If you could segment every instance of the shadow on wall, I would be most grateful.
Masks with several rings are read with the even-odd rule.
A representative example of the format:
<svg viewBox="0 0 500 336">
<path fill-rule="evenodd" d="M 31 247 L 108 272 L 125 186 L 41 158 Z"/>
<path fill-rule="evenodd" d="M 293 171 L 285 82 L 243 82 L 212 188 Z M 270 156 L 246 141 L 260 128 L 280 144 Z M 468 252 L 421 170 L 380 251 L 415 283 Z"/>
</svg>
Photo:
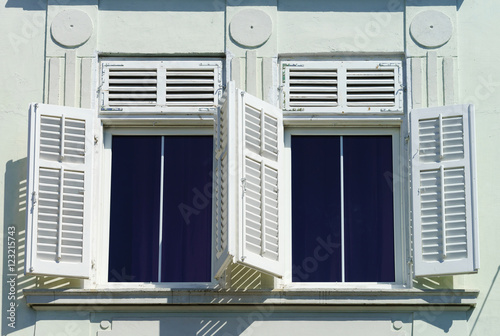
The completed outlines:
<svg viewBox="0 0 500 336">
<path fill-rule="evenodd" d="M 200 11 L 221 11 L 225 10 L 226 6 L 274 6 L 277 4 L 279 11 L 304 11 L 325 12 L 329 11 L 344 12 L 370 12 L 393 11 L 389 8 L 404 8 L 405 0 L 351 0 L 347 1 L 313 0 L 308 1 L 298 0 L 288 0 L 284 1 L 272 0 L 198 0 L 194 1 L 174 0 L 168 1 L 146 0 L 141 1 L 131 0 L 99 0 L 99 10 L 140 11 L 187 11 L 191 12 Z M 28 1 L 8 0 L 5 6 L 7 8 L 22 8 L 25 10 L 44 10 L 46 7 L 46 1 L 38 0 Z M 407 5 L 414 6 L 452 6 L 456 5 L 459 10 L 465 0 L 408 0 Z M 51 0 L 50 5 L 73 6 L 77 6 L 94 5 L 98 2 L 94 0 Z"/>
<path fill-rule="evenodd" d="M 7 161 L 4 180 L 5 184 L 4 193 L 4 227 L 2 231 L 4 245 L 3 271 L 2 314 L 2 321 L 7 322 L 2 324 L 2 336 L 15 330 L 26 328 L 34 325 L 34 312 L 25 305 L 23 290 L 35 288 L 80 288 L 80 280 L 67 279 L 61 278 L 28 276 L 24 275 L 25 263 L 25 255 L 26 233 L 25 225 L 26 217 L 26 186 L 27 158 L 16 161 Z"/>
</svg>

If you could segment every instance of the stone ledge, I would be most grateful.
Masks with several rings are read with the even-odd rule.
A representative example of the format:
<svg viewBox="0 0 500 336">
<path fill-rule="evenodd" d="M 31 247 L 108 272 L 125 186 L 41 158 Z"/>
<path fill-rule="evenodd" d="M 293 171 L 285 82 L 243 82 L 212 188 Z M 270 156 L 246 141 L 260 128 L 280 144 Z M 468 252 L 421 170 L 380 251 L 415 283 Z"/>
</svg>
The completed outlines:
<svg viewBox="0 0 500 336">
<path fill-rule="evenodd" d="M 322 307 L 337 310 L 417 310 L 422 307 L 451 310 L 467 310 L 475 306 L 479 292 L 474 290 L 425 290 L 409 289 L 387 290 L 328 290 L 306 289 L 296 290 L 292 289 L 235 291 L 231 290 L 197 289 L 153 289 L 98 289 L 94 290 L 72 289 L 57 290 L 41 289 L 24 290 L 27 304 L 35 310 L 57 310 L 77 307 L 81 310 L 91 309 L 110 310 L 146 307 L 159 310 L 183 306 L 216 309 L 231 306 L 271 305 L 288 309 L 304 307 Z"/>
</svg>

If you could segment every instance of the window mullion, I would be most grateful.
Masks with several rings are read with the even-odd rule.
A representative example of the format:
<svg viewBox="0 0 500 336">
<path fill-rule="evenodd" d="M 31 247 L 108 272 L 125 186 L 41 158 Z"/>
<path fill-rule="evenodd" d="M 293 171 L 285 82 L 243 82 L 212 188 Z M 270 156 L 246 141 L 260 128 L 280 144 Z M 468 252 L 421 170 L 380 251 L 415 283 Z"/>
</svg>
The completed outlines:
<svg viewBox="0 0 500 336">
<path fill-rule="evenodd" d="M 344 158 L 343 153 L 343 136 L 340 136 L 340 184 L 341 216 L 341 252 L 342 274 L 342 282 L 345 282 L 345 257 L 344 226 L 345 222 L 344 217 L 345 217 L 344 202 L 344 164 L 343 160 Z"/>
<path fill-rule="evenodd" d="M 159 243 L 158 274 L 158 282 L 162 281 L 161 277 L 162 267 L 161 269 L 162 261 L 162 244 L 163 210 L 163 204 L 164 182 L 164 148 L 165 136 L 161 136 L 161 151 L 160 174 L 160 195 L 159 218 Z"/>
</svg>

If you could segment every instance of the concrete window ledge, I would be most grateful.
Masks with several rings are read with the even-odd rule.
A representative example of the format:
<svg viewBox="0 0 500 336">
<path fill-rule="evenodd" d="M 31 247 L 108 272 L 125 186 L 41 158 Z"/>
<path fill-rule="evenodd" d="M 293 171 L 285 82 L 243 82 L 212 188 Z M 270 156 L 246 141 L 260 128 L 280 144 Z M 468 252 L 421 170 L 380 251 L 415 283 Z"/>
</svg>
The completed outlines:
<svg viewBox="0 0 500 336">
<path fill-rule="evenodd" d="M 291 310 L 295 309 L 300 310 L 317 309 L 345 311 L 412 311 L 424 309 L 462 311 L 468 310 L 476 305 L 478 291 L 472 290 L 423 290 L 411 289 L 389 290 L 319 290 L 315 289 L 299 290 L 252 290 L 244 291 L 201 289 L 102 289 L 95 290 L 73 289 L 31 289 L 24 291 L 27 304 L 35 310 L 66 310 L 70 309 L 87 310 L 135 310 L 141 307 L 148 310 L 168 310 L 191 309 L 195 307 L 202 310 L 223 310 L 228 308 L 233 309 L 237 306 L 241 307 L 259 305 L 272 305 L 275 309 Z"/>
</svg>

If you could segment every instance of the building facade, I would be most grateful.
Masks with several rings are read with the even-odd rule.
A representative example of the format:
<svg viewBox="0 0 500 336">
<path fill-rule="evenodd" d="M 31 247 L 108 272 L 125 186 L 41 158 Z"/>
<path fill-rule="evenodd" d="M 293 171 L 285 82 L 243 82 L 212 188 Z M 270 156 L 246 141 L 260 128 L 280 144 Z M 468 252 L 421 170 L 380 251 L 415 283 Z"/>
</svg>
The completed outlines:
<svg viewBox="0 0 500 336">
<path fill-rule="evenodd" d="M 0 104 L 3 219 L 2 257 L 2 335 L 301 335 L 307 333 L 323 335 L 496 335 L 500 294 L 497 282 L 500 260 L 495 251 L 500 232 L 495 224 L 498 177 L 493 173 L 497 155 L 496 96 L 500 69 L 493 57 L 496 46 L 492 38 L 500 29 L 494 17 L 500 6 L 493 0 L 273 1 L 269 0 L 185 1 L 5 1 L 2 7 L 2 98 Z"/>
</svg>

